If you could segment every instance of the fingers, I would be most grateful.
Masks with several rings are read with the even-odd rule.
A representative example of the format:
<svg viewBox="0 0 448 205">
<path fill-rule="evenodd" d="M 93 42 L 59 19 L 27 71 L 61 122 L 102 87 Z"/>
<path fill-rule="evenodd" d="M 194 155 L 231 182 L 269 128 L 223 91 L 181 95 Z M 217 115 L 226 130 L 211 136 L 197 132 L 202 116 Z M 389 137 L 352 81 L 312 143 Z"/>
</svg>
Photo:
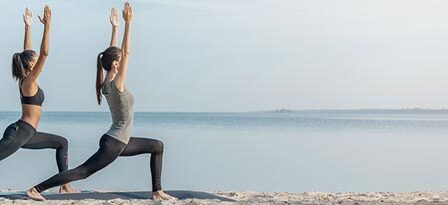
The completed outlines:
<svg viewBox="0 0 448 205">
<path fill-rule="evenodd" d="M 44 10 L 44 14 L 42 16 L 38 15 L 38 17 L 41 23 L 46 24 L 48 24 L 50 22 L 51 18 L 51 10 L 49 6 L 47 5 L 45 5 Z M 25 23 L 30 24 L 31 22 L 32 14 L 31 10 L 27 7 L 26 6 L 25 11 L 23 17 Z"/>
<path fill-rule="evenodd" d="M 51 19 L 51 10 L 48 5 L 45 5 L 44 9 L 44 13 L 43 18 L 39 16 L 40 21 L 44 24 L 46 25 L 50 23 Z"/>
<path fill-rule="evenodd" d="M 116 10 L 114 9 L 116 8 L 112 8 L 111 11 L 111 18 L 118 18 L 118 15 Z"/>
<path fill-rule="evenodd" d="M 125 4 L 125 10 L 127 11 L 128 15 L 131 15 L 132 14 L 132 10 L 130 5 L 127 1 Z"/>
<path fill-rule="evenodd" d="M 25 22 L 26 23 L 31 23 L 28 21 L 30 21 L 32 16 L 32 12 L 30 11 L 28 7 L 27 6 L 23 15 L 23 19 Z"/>
<path fill-rule="evenodd" d="M 123 11 L 123 15 L 130 13 L 129 12 L 129 6 L 130 8 L 129 2 L 125 2 Z"/>
<path fill-rule="evenodd" d="M 39 14 L 38 17 L 41 23 L 45 24 L 45 23 Z"/>
<path fill-rule="evenodd" d="M 52 15 L 51 14 L 51 10 L 47 4 L 44 9 L 44 14 L 46 14 L 48 16 Z"/>
<path fill-rule="evenodd" d="M 45 19 L 50 16 L 51 16 L 51 10 L 48 5 L 45 5 L 44 10 L 44 19 Z"/>
<path fill-rule="evenodd" d="M 32 16 L 32 12 L 30 11 L 28 7 L 26 7 L 25 12 L 25 16 Z"/>
<path fill-rule="evenodd" d="M 110 21 L 113 26 L 118 26 L 119 22 L 118 21 L 118 15 L 116 10 L 114 9 L 116 8 L 112 8 L 111 10 Z"/>
<path fill-rule="evenodd" d="M 123 15 L 123 17 L 127 22 L 131 21 L 132 17 L 132 9 L 129 3 L 130 2 L 125 2 L 124 7 L 122 11 Z"/>
</svg>

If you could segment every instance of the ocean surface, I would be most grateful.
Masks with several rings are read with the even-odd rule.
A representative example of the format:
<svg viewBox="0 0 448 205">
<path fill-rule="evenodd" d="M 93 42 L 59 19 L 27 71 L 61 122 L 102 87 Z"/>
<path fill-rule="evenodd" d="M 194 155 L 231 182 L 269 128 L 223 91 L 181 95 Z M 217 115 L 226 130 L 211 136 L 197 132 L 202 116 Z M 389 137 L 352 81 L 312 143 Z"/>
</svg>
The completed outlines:
<svg viewBox="0 0 448 205">
<path fill-rule="evenodd" d="M 164 189 L 187 190 L 267 191 L 271 192 L 278 191 L 296 192 L 315 191 L 338 192 L 448 190 L 448 113 L 355 112 L 259 112 L 237 113 L 136 113 L 134 132 L 135 136 L 161 139 L 165 145 L 162 182 Z M 110 126 L 110 113 L 80 112 L 45 112 L 40 123 L 39 130 L 64 136 L 69 140 L 70 168 L 79 165 L 97 150 L 99 138 Z M 43 180 L 57 172 L 53 150 L 31 150 L 21 149 L 10 157 L 0 162 L 0 190 L 10 189 L 23 190 Z M 149 165 L 149 154 L 133 157 L 122 157 L 109 166 L 87 179 L 72 183 L 77 188 L 91 190 L 150 190 L 151 184 Z M 19 112 L 0 112 L 0 128 L 4 130 L 10 124 L 18 119 Z"/>
</svg>

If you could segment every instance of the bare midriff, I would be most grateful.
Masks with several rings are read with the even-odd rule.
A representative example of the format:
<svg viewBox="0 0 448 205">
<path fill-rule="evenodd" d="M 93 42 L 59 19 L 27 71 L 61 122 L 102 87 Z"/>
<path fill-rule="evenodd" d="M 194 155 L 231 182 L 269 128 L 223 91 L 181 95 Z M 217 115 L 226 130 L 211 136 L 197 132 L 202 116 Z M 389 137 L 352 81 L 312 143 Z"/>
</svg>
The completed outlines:
<svg viewBox="0 0 448 205">
<path fill-rule="evenodd" d="M 22 113 L 21 120 L 22 120 L 28 123 L 34 127 L 36 129 L 38 126 L 40 120 L 41 114 L 42 109 L 41 106 L 33 105 L 22 104 Z"/>
</svg>

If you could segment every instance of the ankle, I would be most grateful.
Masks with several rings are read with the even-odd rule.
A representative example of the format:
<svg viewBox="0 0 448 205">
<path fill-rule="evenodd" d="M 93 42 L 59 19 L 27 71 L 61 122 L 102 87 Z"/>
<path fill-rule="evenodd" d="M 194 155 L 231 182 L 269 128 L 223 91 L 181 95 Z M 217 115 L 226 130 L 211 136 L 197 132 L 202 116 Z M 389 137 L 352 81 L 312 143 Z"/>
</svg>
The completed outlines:
<svg viewBox="0 0 448 205">
<path fill-rule="evenodd" d="M 32 187 L 30 191 L 34 193 L 41 193 L 36 189 L 38 188 L 34 187 L 33 188 Z"/>
</svg>

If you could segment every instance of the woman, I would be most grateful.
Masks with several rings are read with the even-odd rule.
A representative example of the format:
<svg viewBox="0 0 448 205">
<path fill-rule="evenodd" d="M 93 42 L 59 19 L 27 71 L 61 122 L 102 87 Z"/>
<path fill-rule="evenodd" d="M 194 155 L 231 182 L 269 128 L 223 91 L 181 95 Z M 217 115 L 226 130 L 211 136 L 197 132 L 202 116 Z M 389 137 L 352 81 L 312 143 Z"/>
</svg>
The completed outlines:
<svg viewBox="0 0 448 205">
<path fill-rule="evenodd" d="M 151 154 L 150 162 L 152 182 L 152 195 L 153 199 L 167 200 L 175 198 L 163 192 L 161 186 L 161 177 L 163 150 L 163 145 L 161 141 L 151 139 L 130 137 L 133 124 L 133 109 L 134 99 L 132 95 L 126 88 L 124 82 L 126 77 L 128 62 L 130 51 L 130 29 L 132 17 L 132 10 L 129 4 L 125 3 L 123 11 L 123 17 L 125 21 L 125 30 L 121 49 L 116 47 L 117 39 L 118 15 L 113 8 L 110 18 L 112 26 L 112 37 L 110 47 L 98 55 L 97 60 L 97 69 L 96 90 L 98 103 L 100 105 L 103 94 L 107 100 L 112 117 L 113 122 L 108 132 L 101 137 L 98 151 L 85 162 L 77 168 L 60 173 L 37 185 L 27 191 L 26 195 L 32 199 L 41 201 L 46 199 L 40 193 L 46 189 L 77 180 L 84 179 L 107 166 L 120 156 L 133 156 L 147 153 Z M 103 69 L 107 71 L 105 78 L 103 78 Z"/>
<path fill-rule="evenodd" d="M 3 137 L 0 141 L 0 161 L 11 155 L 20 148 L 35 149 L 56 149 L 56 159 L 59 172 L 68 170 L 67 155 L 68 149 L 67 140 L 61 136 L 40 132 L 36 132 L 42 111 L 42 106 L 44 99 L 44 93 L 37 83 L 37 79 L 42 70 L 48 54 L 49 40 L 49 33 L 51 18 L 51 11 L 48 6 L 45 6 L 43 19 L 39 16 L 40 21 L 44 24 L 44 32 L 39 55 L 31 49 L 31 24 L 32 14 L 27 7 L 23 16 L 25 27 L 24 51 L 20 53 L 14 53 L 12 61 L 12 75 L 18 82 L 19 91 L 21 99 L 22 115 L 18 121 L 8 126 L 5 131 Z M 60 186 L 59 193 L 75 192 L 68 183 Z"/>
</svg>

